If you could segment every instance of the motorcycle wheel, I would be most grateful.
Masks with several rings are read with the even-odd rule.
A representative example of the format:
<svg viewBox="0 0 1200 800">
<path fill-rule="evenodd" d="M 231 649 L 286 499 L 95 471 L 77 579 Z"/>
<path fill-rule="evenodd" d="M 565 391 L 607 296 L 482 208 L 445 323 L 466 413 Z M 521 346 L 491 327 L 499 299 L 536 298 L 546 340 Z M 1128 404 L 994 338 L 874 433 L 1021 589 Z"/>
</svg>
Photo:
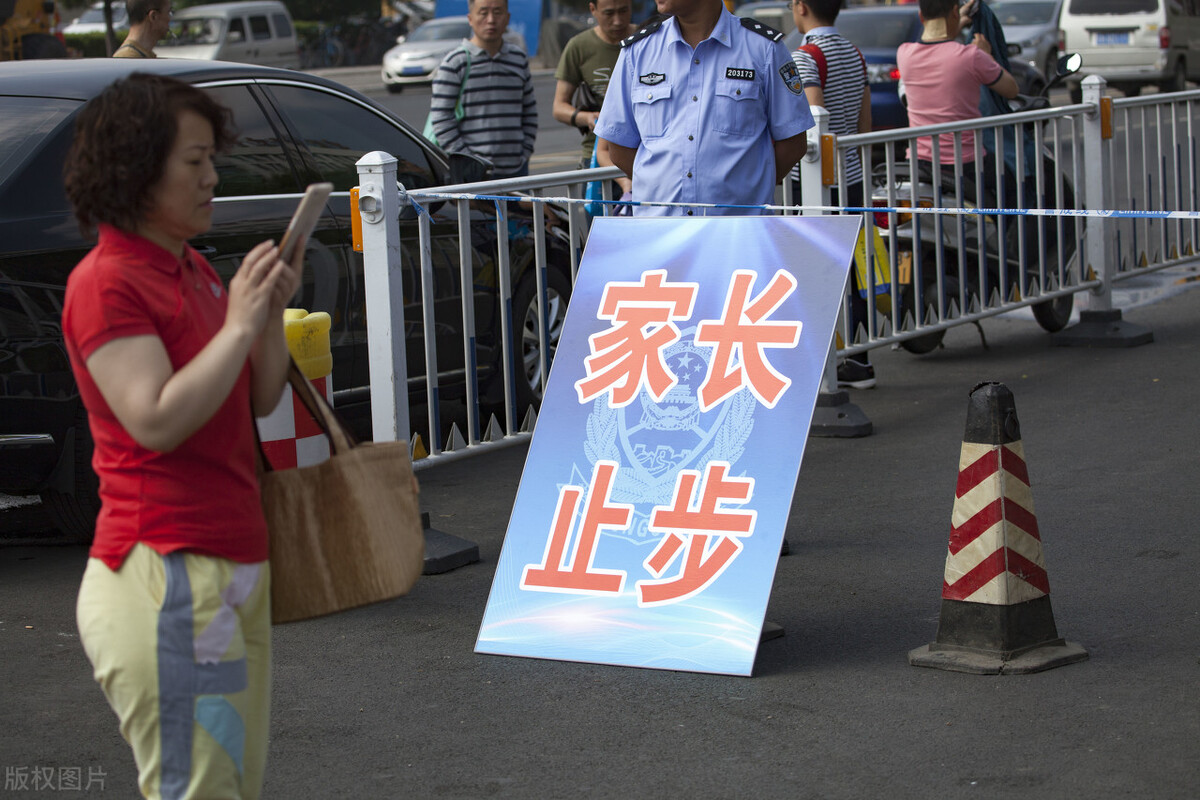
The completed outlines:
<svg viewBox="0 0 1200 800">
<path fill-rule="evenodd" d="M 1047 332 L 1054 333 L 1063 330 L 1069 322 L 1073 308 L 1073 295 L 1065 295 L 1054 299 L 1032 305 L 1031 308 L 1034 316 L 1039 325 Z"/>
<path fill-rule="evenodd" d="M 1049 333 L 1055 333 L 1062 330 L 1069 324 L 1074 305 L 1074 294 L 1069 294 L 1032 305 L 1031 310 L 1039 326 Z M 1050 228 L 1045 239 L 1045 262 L 1048 270 L 1057 269 L 1059 254 L 1059 231 Z M 1075 254 L 1076 244 L 1068 232 L 1073 229 L 1071 225 L 1062 225 L 1061 232 L 1064 238 L 1062 249 L 1065 263 L 1069 263 Z M 1073 195 L 1068 187 L 1063 207 L 1070 208 L 1073 204 Z M 1051 161 L 1047 168 L 1054 168 Z"/>
<path fill-rule="evenodd" d="M 908 352 L 918 355 L 928 354 L 942 346 L 946 331 L 942 329 L 901 341 L 900 346 Z M 931 310 L 935 317 L 937 313 L 937 279 L 932 277 L 926 280 L 922 298 L 923 302 L 920 316 L 923 320 Z M 959 292 L 957 278 L 948 275 L 942 283 L 947 298 L 956 298 Z M 902 307 L 915 310 L 915 302 L 913 283 L 905 286 L 901 296 Z M 925 256 L 930 264 L 934 263 L 934 253 Z"/>
</svg>

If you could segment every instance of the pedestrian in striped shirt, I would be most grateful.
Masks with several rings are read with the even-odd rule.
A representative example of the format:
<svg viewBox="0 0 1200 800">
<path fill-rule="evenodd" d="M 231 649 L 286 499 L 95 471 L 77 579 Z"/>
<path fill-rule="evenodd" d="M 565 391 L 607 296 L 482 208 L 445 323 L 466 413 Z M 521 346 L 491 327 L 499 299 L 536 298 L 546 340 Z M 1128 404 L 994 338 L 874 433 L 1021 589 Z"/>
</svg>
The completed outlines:
<svg viewBox="0 0 1200 800">
<path fill-rule="evenodd" d="M 474 35 L 448 54 L 433 76 L 430 115 L 437 141 L 449 153 L 464 152 L 485 158 L 493 164 L 493 179 L 527 175 L 537 131 L 537 112 L 531 73 L 526 55 L 520 48 L 503 40 L 509 19 L 507 0 L 469 0 L 468 17 Z M 461 113 L 455 111 L 461 102 Z"/>
<path fill-rule="evenodd" d="M 790 5 L 796 25 L 805 35 L 801 46 L 793 52 L 793 60 L 802 78 L 805 93 L 810 105 L 824 107 L 829 114 L 830 131 L 839 136 L 871 131 L 871 97 L 867 77 L 865 60 L 858 48 L 840 34 L 834 24 L 843 4 L 841 0 L 791 0 Z M 864 201 L 862 161 L 858 149 L 845 150 L 844 172 L 846 189 L 844 197 L 840 197 L 836 186 L 831 193 L 831 204 L 861 208 Z M 838 385 L 861 389 L 872 388 L 876 382 L 873 367 L 869 364 L 867 353 L 844 359 L 837 367 Z M 859 290 L 857 276 L 852 269 L 852 285 L 850 310 L 852 331 L 866 322 L 867 305 Z M 798 171 L 792 177 L 798 179 Z"/>
</svg>

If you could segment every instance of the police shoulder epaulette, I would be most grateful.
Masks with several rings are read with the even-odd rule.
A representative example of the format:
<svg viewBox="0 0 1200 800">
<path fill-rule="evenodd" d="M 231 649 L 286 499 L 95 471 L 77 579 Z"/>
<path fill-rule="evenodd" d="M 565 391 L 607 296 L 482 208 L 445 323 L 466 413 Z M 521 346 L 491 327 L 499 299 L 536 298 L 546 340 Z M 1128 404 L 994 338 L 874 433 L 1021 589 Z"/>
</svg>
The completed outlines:
<svg viewBox="0 0 1200 800">
<path fill-rule="evenodd" d="M 743 27 L 767 38 L 775 42 L 780 42 L 785 38 L 785 34 L 752 18 L 746 17 L 741 17 L 740 19 Z"/>
<path fill-rule="evenodd" d="M 627 47 L 655 33 L 661 26 L 664 20 L 659 19 L 640 28 L 637 32 L 622 40 L 621 47 Z"/>
</svg>

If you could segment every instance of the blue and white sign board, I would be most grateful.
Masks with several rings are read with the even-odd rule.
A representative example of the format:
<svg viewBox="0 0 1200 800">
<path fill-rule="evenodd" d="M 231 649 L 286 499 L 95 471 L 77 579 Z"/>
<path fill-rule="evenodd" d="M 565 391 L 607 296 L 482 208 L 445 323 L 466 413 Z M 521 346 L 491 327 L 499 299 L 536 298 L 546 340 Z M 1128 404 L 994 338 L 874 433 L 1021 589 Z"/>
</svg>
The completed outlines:
<svg viewBox="0 0 1200 800">
<path fill-rule="evenodd" d="M 861 221 L 859 217 L 596 218 L 591 229 L 476 645 L 475 652 L 748 676 L 752 670 L 795 485 Z"/>
</svg>

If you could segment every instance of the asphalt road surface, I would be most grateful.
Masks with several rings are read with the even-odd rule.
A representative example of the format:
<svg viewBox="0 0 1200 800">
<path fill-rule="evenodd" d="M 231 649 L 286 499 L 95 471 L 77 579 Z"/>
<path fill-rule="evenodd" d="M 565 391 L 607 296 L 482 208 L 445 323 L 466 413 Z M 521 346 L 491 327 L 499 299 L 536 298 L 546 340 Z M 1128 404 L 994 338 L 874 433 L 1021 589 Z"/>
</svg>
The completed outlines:
<svg viewBox="0 0 1200 800">
<path fill-rule="evenodd" d="M 982 322 L 987 343 L 973 326 L 950 330 L 943 348 L 921 358 L 890 349 L 873 353 L 880 386 L 851 396 L 875 424 L 875 434 L 861 439 L 809 439 L 786 533 L 792 553 L 779 561 L 768 618 L 785 626 L 785 636 L 762 644 L 751 679 L 478 655 L 472 651 L 521 471 L 526 448 L 510 448 L 421 472 L 423 505 L 438 528 L 479 544 L 481 562 L 421 580 L 408 597 L 274 630 L 273 715 L 266 798 L 877 798 L 1195 798 L 1200 784 L 1200 616 L 1194 589 L 1200 564 L 1196 353 L 1200 351 L 1200 297 L 1194 268 L 1128 287 L 1125 318 L 1153 330 L 1153 344 L 1118 350 L 1060 348 L 1021 315 Z M 1090 660 L 1035 675 L 986 677 L 910 667 L 905 654 L 934 638 L 968 391 L 982 380 L 1003 381 L 1015 395 L 1059 634 L 1089 650 Z M 34 775 L 95 777 L 89 797 L 133 797 L 136 770 L 79 645 L 72 610 L 87 550 L 58 538 L 35 505 L 0 511 L 0 753 L 1 797 L 46 797 L 52 791 L 16 788 Z M 778 431 L 779 446 L 799 446 L 803 428 Z"/>
</svg>

